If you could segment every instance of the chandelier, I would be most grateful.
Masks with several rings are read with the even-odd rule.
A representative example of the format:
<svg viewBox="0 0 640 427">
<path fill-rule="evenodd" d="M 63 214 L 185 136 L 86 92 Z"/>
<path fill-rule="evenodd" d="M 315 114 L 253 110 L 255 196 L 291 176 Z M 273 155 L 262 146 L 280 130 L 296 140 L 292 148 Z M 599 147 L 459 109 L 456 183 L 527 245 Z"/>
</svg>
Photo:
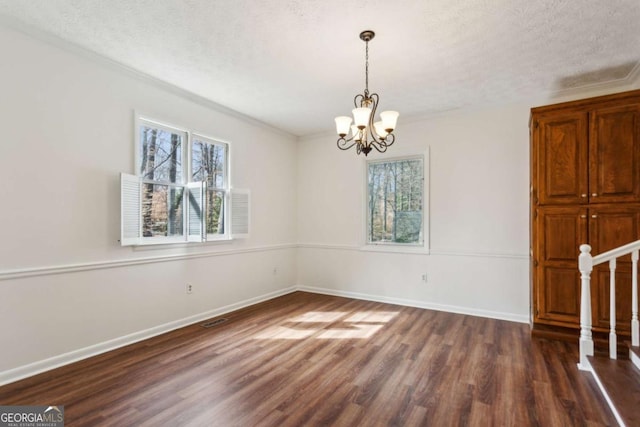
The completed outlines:
<svg viewBox="0 0 640 427">
<path fill-rule="evenodd" d="M 367 155 L 374 148 L 381 153 L 394 143 L 395 139 L 394 131 L 399 113 L 395 111 L 383 111 L 380 115 L 380 121 L 373 122 L 379 102 L 379 96 L 375 93 L 370 94 L 368 88 L 368 65 L 369 53 L 368 42 L 373 39 L 375 35 L 374 31 L 367 30 L 360 33 L 360 39 L 365 42 L 365 89 L 363 94 L 359 94 L 354 97 L 354 109 L 352 110 L 354 125 L 350 125 L 353 118 L 346 116 L 335 117 L 335 122 L 338 135 L 337 146 L 342 150 L 347 150 L 355 145 L 357 154 L 363 153 Z M 350 130 L 352 135 L 347 138 Z"/>
</svg>

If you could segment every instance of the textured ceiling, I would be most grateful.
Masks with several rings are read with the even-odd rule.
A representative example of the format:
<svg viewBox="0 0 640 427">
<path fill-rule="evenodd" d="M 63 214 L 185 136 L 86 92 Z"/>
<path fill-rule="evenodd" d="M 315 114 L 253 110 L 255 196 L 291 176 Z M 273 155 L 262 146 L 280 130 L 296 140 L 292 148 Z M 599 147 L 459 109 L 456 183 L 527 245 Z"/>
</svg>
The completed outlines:
<svg viewBox="0 0 640 427">
<path fill-rule="evenodd" d="M 370 90 L 381 95 L 381 108 L 400 110 L 400 127 L 403 118 L 489 104 L 513 102 L 567 90 L 631 78 L 638 73 L 640 56 L 640 0 L 629 0 L 268 0 L 0 0 L 1 22 L 55 36 L 293 134 L 304 135 L 332 129 L 334 116 L 349 114 L 354 96 L 364 90 L 364 44 L 357 36 L 362 29 L 374 29 L 376 37 L 370 44 Z"/>
</svg>

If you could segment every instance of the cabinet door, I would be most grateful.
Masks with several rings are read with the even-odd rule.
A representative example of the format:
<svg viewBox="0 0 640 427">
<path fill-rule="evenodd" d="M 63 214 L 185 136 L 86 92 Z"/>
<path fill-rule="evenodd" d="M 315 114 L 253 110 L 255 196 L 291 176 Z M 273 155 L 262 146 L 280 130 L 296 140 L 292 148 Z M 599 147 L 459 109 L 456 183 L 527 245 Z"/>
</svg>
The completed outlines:
<svg viewBox="0 0 640 427">
<path fill-rule="evenodd" d="M 594 110 L 590 117 L 589 178 L 589 203 L 640 202 L 640 103 L 625 106 Z"/>
<path fill-rule="evenodd" d="M 589 208 L 589 241 L 592 248 L 591 254 L 597 255 L 636 240 L 640 239 L 640 204 L 632 204 L 628 205 L 606 205 Z M 617 330 L 627 333 L 630 329 L 631 313 L 631 266 L 630 255 L 618 259 L 615 273 L 616 281 L 616 314 Z M 609 303 L 610 299 L 609 284 L 610 275 L 609 264 L 607 263 L 595 267 L 592 276 L 592 311 L 594 327 L 609 330 Z"/>
<path fill-rule="evenodd" d="M 587 202 L 588 186 L 588 136 L 587 113 L 561 111 L 552 115 L 545 115 L 534 118 L 534 143 L 538 146 L 534 149 L 536 157 L 537 168 L 534 186 L 537 186 L 537 198 L 534 202 L 541 205 L 556 204 L 578 204 Z"/>
<path fill-rule="evenodd" d="M 543 207 L 536 210 L 537 248 L 534 263 L 534 282 L 536 286 L 535 299 L 535 321 L 544 323 L 572 327 L 579 326 L 580 308 L 580 280 L 578 266 L 579 245 L 587 242 L 587 209 L 579 207 Z"/>
</svg>

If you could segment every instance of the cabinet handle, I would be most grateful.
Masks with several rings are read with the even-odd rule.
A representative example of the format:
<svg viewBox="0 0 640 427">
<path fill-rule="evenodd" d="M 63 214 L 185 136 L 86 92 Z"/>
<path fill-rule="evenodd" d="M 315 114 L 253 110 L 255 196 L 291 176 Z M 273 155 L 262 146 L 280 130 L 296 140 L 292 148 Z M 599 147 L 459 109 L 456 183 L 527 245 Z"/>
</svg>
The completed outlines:
<svg viewBox="0 0 640 427">
<path fill-rule="evenodd" d="M 591 195 L 592 197 L 596 197 L 599 195 L 596 193 L 592 193 Z"/>
<path fill-rule="evenodd" d="M 582 199 L 583 198 L 586 198 L 588 196 L 586 195 L 588 194 L 585 193 L 581 194 Z"/>
<path fill-rule="evenodd" d="M 595 219 L 596 218 L 599 216 L 595 214 L 590 216 Z"/>
<path fill-rule="evenodd" d="M 580 218 L 584 218 L 583 219 L 588 217 L 586 216 L 588 215 L 580 215 Z"/>
</svg>

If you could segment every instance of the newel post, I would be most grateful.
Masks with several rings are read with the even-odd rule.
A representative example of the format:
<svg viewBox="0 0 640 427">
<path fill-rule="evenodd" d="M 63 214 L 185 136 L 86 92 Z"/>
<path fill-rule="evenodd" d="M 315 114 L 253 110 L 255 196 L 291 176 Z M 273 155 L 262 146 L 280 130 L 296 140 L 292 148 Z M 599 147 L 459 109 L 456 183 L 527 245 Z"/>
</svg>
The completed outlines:
<svg viewBox="0 0 640 427">
<path fill-rule="evenodd" d="M 584 370 L 591 370 L 590 364 L 587 359 L 587 356 L 593 356 L 594 352 L 594 347 L 591 330 L 592 325 L 590 279 L 590 275 L 593 269 L 593 259 L 590 253 L 591 247 L 586 244 L 580 245 L 579 268 L 581 275 L 581 296 L 580 327 L 581 327 L 579 344 L 580 354 L 580 361 L 578 365 L 579 369 Z"/>
</svg>

